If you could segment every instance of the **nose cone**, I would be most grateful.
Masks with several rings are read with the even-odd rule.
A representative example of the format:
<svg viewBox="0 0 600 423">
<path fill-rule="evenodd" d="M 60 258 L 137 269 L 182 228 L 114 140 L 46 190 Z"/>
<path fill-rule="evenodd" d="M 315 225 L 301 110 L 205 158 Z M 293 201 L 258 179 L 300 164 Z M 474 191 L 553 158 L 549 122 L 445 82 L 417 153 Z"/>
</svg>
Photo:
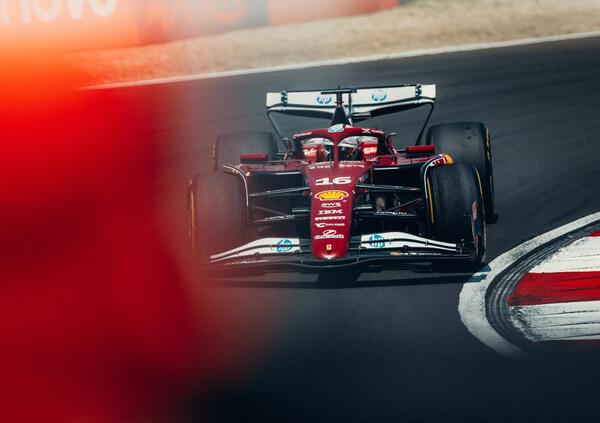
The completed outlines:
<svg viewBox="0 0 600 423">
<path fill-rule="evenodd" d="M 311 231 L 312 253 L 315 258 L 321 260 L 334 260 L 343 258 L 348 255 L 352 221 L 353 205 L 356 185 L 364 174 L 368 167 L 360 162 L 346 162 L 333 167 L 330 163 L 320 163 L 307 167 L 305 171 L 311 190 Z"/>
<path fill-rule="evenodd" d="M 311 232 L 313 256 L 318 259 L 327 260 L 332 260 L 345 257 L 348 251 L 352 213 L 352 192 L 334 188 L 316 192 L 312 199 L 311 216 Z"/>
</svg>

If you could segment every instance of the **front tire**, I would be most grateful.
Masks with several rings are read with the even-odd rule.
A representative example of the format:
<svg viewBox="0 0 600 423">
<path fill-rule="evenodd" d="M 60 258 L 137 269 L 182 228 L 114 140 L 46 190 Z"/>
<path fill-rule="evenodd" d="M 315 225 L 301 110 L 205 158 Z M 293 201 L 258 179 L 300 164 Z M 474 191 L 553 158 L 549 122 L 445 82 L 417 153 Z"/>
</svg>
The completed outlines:
<svg viewBox="0 0 600 423">
<path fill-rule="evenodd" d="M 189 187 L 187 212 L 188 224 L 188 242 L 192 252 L 206 258 L 214 254 L 230 250 L 243 244 L 247 239 L 247 209 L 245 199 L 245 188 L 241 179 L 238 175 L 222 172 L 211 171 L 213 172 L 203 172 L 195 175 Z"/>
<path fill-rule="evenodd" d="M 452 270 L 459 270 L 476 271 L 480 269 L 485 256 L 486 242 L 486 224 L 483 218 L 483 202 L 481 186 L 477 170 L 473 166 L 461 163 L 432 168 L 429 173 L 426 182 L 429 202 L 428 209 L 428 220 L 429 236 L 436 240 L 450 243 L 463 244 L 478 251 L 477 256 L 470 262 L 449 261 L 442 264 Z"/>
</svg>

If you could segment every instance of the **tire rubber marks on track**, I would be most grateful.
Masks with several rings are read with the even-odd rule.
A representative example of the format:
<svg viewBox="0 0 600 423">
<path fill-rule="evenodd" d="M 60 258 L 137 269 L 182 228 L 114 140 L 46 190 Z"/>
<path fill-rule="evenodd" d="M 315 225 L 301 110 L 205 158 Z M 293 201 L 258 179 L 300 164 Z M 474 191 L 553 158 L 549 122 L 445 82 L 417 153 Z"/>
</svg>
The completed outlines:
<svg viewBox="0 0 600 423">
<path fill-rule="evenodd" d="M 532 239 L 503 254 L 490 263 L 487 268 L 474 275 L 464 286 L 460 294 L 458 310 L 463 323 L 470 332 L 483 343 L 495 351 L 509 358 L 521 358 L 526 355 L 522 350 L 507 340 L 494 329 L 487 319 L 486 308 L 486 295 L 493 281 L 513 264 L 541 246 L 600 220 L 600 213 L 595 213 Z M 554 304 L 548 304 L 544 310 L 544 305 L 538 305 L 534 307 L 543 307 L 536 310 L 527 308 L 521 305 L 515 306 L 513 323 L 530 339 L 534 340 L 547 339 L 526 331 L 522 320 L 531 317 L 533 326 L 527 326 L 527 328 L 537 327 L 533 320 L 539 318 L 538 322 L 542 322 L 545 315 L 547 319 L 552 319 L 552 313 L 562 306 Z M 577 304 L 568 305 L 574 313 L 587 313 L 589 309 L 589 303 L 587 309 L 583 300 Z M 590 339 L 585 335 L 575 336 L 575 339 Z M 599 238 L 600 233 L 593 236 L 585 239 Z M 600 310 L 600 303 L 598 310 L 592 309 L 592 313 Z M 591 318 L 593 314 L 588 314 L 586 318 Z M 582 310 L 576 309 L 583 306 Z M 586 263 L 583 267 L 590 265 Z M 525 320 L 525 325 L 529 321 Z"/>
</svg>

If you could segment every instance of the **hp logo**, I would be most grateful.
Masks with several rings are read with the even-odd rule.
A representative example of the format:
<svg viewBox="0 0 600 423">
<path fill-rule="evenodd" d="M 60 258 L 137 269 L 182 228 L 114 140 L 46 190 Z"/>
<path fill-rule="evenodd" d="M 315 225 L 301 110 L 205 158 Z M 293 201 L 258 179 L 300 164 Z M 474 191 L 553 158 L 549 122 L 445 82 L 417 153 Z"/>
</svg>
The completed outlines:
<svg viewBox="0 0 600 423">
<path fill-rule="evenodd" d="M 386 92 L 382 90 L 377 90 L 379 91 L 374 92 L 371 97 L 374 102 L 384 102 L 388 97 L 387 93 Z"/>
<path fill-rule="evenodd" d="M 326 95 L 321 95 L 317 97 L 317 102 L 321 105 L 327 105 L 331 104 L 333 100 L 332 96 Z"/>
<path fill-rule="evenodd" d="M 276 251 L 279 253 L 287 253 L 291 251 L 292 249 L 292 244 L 291 240 L 287 239 L 283 239 L 279 241 L 276 243 L 277 247 Z"/>
<path fill-rule="evenodd" d="M 381 249 L 386 247 L 386 241 L 384 237 L 380 235 L 372 235 L 369 239 L 369 245 L 373 248 Z"/>
</svg>

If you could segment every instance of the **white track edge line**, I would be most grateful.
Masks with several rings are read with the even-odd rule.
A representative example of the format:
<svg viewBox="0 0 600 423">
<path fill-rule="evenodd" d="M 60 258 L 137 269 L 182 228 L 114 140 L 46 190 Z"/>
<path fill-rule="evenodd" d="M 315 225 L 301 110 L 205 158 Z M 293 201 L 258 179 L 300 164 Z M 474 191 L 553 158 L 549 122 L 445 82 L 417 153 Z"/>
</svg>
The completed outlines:
<svg viewBox="0 0 600 423">
<path fill-rule="evenodd" d="M 538 247 L 576 230 L 600 220 L 600 212 L 585 217 L 541 235 L 524 243 L 494 259 L 488 266 L 477 273 L 464 285 L 460 293 L 458 309 L 461 320 L 470 333 L 491 349 L 508 358 L 515 359 L 526 358 L 525 352 L 507 340 L 495 331 L 487 319 L 486 312 L 486 294 L 493 280 L 516 261 L 523 257 Z"/>
<path fill-rule="evenodd" d="M 297 64 L 217 72 L 201 73 L 188 75 L 124 82 L 95 85 L 85 88 L 94 90 L 123 88 L 158 85 L 241 76 L 306 69 L 321 67 L 354 64 L 428 56 L 484 50 L 540 44 L 597 37 L 600 36 L 600 31 L 586 32 L 556 35 L 551 36 L 485 43 L 468 44 L 457 46 L 415 50 L 404 52 L 372 55 Z"/>
</svg>

